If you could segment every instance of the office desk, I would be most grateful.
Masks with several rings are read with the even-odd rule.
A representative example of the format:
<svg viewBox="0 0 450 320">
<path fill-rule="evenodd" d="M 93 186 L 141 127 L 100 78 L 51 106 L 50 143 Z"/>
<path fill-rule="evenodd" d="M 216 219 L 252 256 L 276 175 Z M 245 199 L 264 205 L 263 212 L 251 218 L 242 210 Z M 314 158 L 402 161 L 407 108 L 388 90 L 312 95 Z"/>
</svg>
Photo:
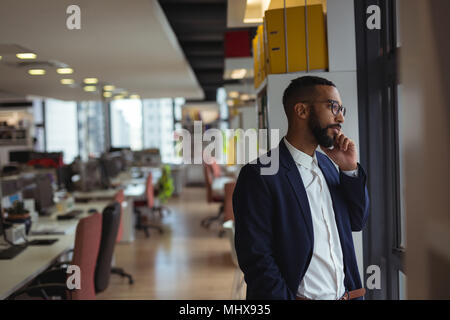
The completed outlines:
<svg viewBox="0 0 450 320">
<path fill-rule="evenodd" d="M 120 242 L 127 243 L 133 242 L 135 238 L 134 227 L 135 225 L 133 207 L 133 202 L 136 200 L 146 199 L 145 194 L 146 188 L 144 183 L 138 183 L 137 185 L 129 184 L 124 187 L 124 192 L 125 200 L 122 205 L 123 212 L 122 221 L 123 231 L 122 238 Z M 93 201 L 113 201 L 115 194 L 121 189 L 108 189 L 106 190 L 98 190 L 90 192 L 74 192 L 75 200 L 90 201 L 84 204 L 88 205 Z M 76 203 L 80 205 L 84 203 Z"/>
<path fill-rule="evenodd" d="M 87 210 L 96 208 L 100 213 L 109 202 L 102 201 L 83 204 L 76 204 L 72 209 L 80 209 L 86 212 L 77 219 L 60 221 L 55 218 L 59 213 L 55 212 L 49 217 L 40 217 L 38 223 L 48 223 L 57 224 L 72 232 L 62 235 L 49 235 L 29 236 L 29 240 L 37 239 L 50 238 L 59 239 L 56 243 L 46 246 L 29 246 L 12 260 L 0 260 L 0 299 L 4 299 L 28 283 L 41 273 L 51 266 L 55 262 L 64 254 L 74 246 L 76 224 L 77 225 L 80 218 L 88 215 Z"/>
</svg>

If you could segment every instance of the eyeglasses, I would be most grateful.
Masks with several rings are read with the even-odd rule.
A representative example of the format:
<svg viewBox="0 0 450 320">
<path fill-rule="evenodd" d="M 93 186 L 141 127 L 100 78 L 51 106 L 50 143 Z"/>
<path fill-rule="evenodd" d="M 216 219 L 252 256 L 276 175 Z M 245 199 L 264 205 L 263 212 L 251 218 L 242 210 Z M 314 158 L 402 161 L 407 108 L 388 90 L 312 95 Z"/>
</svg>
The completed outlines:
<svg viewBox="0 0 450 320">
<path fill-rule="evenodd" d="M 337 101 L 328 99 L 330 100 L 324 101 L 315 101 L 311 102 L 307 101 L 302 101 L 302 103 L 327 103 L 333 114 L 333 115 L 338 116 L 338 115 L 341 111 L 343 115 L 345 118 L 346 112 L 346 108 L 339 104 Z"/>
</svg>

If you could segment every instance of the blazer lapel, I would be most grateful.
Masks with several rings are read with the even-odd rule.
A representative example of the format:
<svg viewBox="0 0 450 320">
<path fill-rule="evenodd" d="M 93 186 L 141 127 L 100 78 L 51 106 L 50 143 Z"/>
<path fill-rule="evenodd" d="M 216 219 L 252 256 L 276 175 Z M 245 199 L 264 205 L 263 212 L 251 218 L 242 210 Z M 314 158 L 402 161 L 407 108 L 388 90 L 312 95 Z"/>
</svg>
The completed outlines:
<svg viewBox="0 0 450 320">
<path fill-rule="evenodd" d="M 306 226 L 312 242 L 314 241 L 313 227 L 312 222 L 311 212 L 307 195 L 301 176 L 295 163 L 289 151 L 285 145 L 283 139 L 280 143 L 280 155 L 281 163 L 285 166 L 287 170 L 286 175 L 296 196 L 300 209 L 302 215 L 305 221 Z"/>
</svg>

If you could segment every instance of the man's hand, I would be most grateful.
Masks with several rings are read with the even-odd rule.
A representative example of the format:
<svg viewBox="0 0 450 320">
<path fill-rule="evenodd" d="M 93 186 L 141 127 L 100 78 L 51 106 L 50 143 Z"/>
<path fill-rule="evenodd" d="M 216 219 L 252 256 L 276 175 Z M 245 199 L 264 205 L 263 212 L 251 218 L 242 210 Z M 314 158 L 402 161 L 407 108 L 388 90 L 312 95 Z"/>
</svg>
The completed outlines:
<svg viewBox="0 0 450 320">
<path fill-rule="evenodd" d="M 321 148 L 339 167 L 343 171 L 351 171 L 357 169 L 357 153 L 355 143 L 350 139 L 340 132 L 335 139 L 334 148 L 331 150 L 327 148 L 321 147 Z"/>
</svg>

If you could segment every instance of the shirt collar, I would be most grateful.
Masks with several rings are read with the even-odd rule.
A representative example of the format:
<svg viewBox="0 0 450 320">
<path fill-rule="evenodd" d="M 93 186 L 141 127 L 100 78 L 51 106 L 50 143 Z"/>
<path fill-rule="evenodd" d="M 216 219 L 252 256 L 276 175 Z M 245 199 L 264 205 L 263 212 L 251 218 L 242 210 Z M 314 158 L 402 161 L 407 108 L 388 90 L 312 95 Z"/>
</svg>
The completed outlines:
<svg viewBox="0 0 450 320">
<path fill-rule="evenodd" d="M 286 146 L 291 154 L 295 162 L 309 170 L 313 170 L 314 166 L 318 166 L 316 154 L 315 151 L 313 156 L 314 157 L 312 157 L 296 148 L 289 143 L 286 138 L 284 138 L 284 142 Z"/>
</svg>

